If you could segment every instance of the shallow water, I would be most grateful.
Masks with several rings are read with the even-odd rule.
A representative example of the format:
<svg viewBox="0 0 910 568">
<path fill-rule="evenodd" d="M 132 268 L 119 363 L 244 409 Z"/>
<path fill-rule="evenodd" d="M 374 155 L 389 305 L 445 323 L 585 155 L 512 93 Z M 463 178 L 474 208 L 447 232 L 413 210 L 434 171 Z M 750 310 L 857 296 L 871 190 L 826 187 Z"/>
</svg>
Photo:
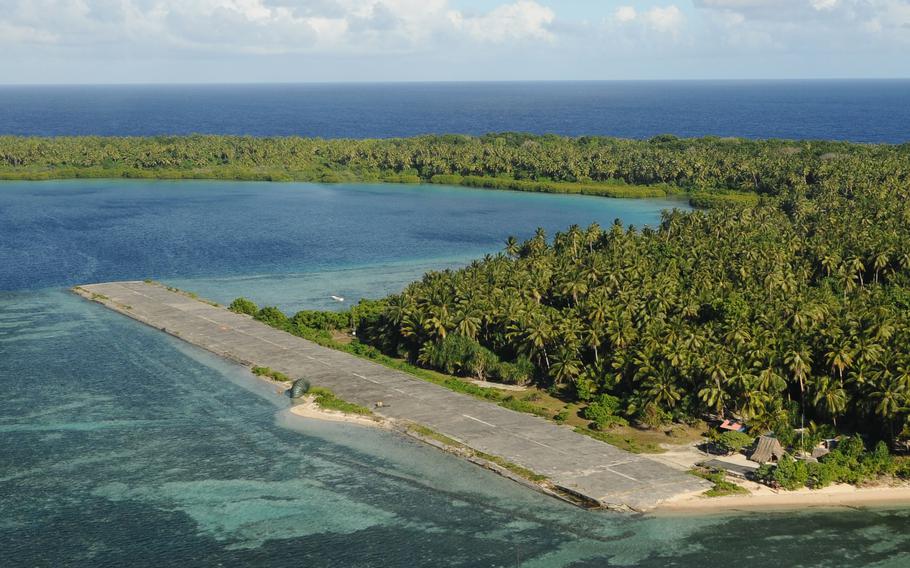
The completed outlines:
<svg viewBox="0 0 910 568">
<path fill-rule="evenodd" d="M 435 188 L 365 187 L 201 183 L 89 182 L 0 185 L 0 320 L 0 566 L 200 566 L 204 565 L 337 566 L 573 566 L 634 565 L 647 566 L 764 565 L 770 556 L 787 566 L 904 566 L 910 559 L 907 510 L 653 518 L 581 511 L 430 448 L 386 432 L 307 420 L 287 414 L 287 401 L 242 369 L 67 293 L 63 288 L 77 282 L 156 276 L 224 302 L 239 293 L 292 308 L 332 305 L 326 295 L 339 290 L 352 297 L 400 287 L 426 267 L 441 267 L 496 249 L 509 232 L 527 237 L 538 223 L 550 229 L 597 220 L 604 225 L 617 216 L 638 224 L 655 221 L 662 203 Z M 430 239 L 417 225 L 433 227 Z"/>
</svg>

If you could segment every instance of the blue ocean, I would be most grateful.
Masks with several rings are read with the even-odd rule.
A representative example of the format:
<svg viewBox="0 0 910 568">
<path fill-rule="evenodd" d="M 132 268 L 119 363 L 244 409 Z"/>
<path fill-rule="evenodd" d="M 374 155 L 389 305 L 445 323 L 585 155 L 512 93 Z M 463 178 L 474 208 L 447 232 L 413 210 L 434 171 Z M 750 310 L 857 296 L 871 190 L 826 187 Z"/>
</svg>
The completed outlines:
<svg viewBox="0 0 910 568">
<path fill-rule="evenodd" d="M 272 85 L 0 86 L 0 134 L 53 136 L 82 135 L 134 136 L 201 133 L 261 136 L 366 137 L 397 137 L 433 133 L 479 134 L 508 131 L 569 135 L 601 135 L 643 139 L 664 132 L 686 137 L 712 135 L 757 138 L 824 139 L 900 143 L 910 140 L 910 80 L 816 81 L 669 81 L 483 83 L 302 84 Z"/>
<path fill-rule="evenodd" d="M 538 566 L 767 566 L 769 557 L 786 566 L 906 566 L 910 561 L 907 508 L 739 513 L 699 516 L 640 516 L 584 511 L 534 492 L 463 461 L 387 432 L 303 419 L 287 412 L 288 403 L 244 369 L 72 295 L 66 289 L 76 284 L 119 279 L 155 278 L 223 303 L 241 295 L 288 310 L 335 307 L 330 294 L 351 300 L 393 293 L 429 270 L 456 267 L 501 248 L 509 235 L 527 239 L 540 226 L 550 234 L 576 223 L 655 225 L 663 209 L 687 208 L 685 201 L 612 199 L 433 186 L 355 185 L 205 181 L 70 180 L 0 183 L 0 566 L 94 567 L 117 566 Z M 800 84 L 761 84 L 751 103 L 738 97 L 747 84 L 680 84 L 690 105 L 649 84 L 489 85 L 473 89 L 463 85 L 211 87 L 0 87 L 0 132 L 55 135 L 214 132 L 340 136 L 393 136 L 422 132 L 524 130 L 645 136 L 658 132 L 901 140 L 908 83 L 835 83 L 832 92 L 804 109 Z M 774 108 L 773 90 L 787 102 L 773 120 L 754 108 Z M 802 116 L 801 124 L 787 122 L 780 113 Z M 720 102 L 712 112 L 704 97 Z"/>
</svg>

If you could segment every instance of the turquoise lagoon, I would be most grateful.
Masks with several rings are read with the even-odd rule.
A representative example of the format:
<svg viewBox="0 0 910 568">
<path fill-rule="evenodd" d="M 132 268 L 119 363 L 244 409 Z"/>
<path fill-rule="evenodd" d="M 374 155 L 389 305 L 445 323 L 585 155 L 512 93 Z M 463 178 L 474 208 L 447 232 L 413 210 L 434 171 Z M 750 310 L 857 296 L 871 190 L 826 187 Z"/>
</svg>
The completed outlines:
<svg viewBox="0 0 910 568">
<path fill-rule="evenodd" d="M 607 566 L 762 566 L 769 561 L 800 566 L 903 566 L 910 561 L 907 510 L 858 510 L 653 517 L 583 511 L 525 489 L 484 470 L 394 434 L 345 425 L 320 423 L 288 415 L 286 400 L 243 369 L 70 295 L 65 288 L 78 283 L 154 277 L 225 303 L 240 294 L 288 309 L 333 307 L 332 294 L 354 299 L 396 291 L 427 270 L 457 266 L 498 249 L 510 233 L 524 239 L 539 225 L 552 232 L 578 222 L 655 224 L 663 207 L 685 207 L 680 202 L 620 200 L 419 186 L 334 186 L 208 182 L 129 182 L 92 180 L 0 185 L 0 566 Z"/>
</svg>

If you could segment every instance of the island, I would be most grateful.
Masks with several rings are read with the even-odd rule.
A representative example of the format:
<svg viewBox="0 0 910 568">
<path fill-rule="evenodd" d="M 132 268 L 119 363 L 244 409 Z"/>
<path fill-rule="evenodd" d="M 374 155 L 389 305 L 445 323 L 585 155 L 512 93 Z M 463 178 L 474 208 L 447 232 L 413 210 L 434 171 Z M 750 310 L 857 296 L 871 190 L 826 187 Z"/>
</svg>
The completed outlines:
<svg viewBox="0 0 910 568">
<path fill-rule="evenodd" d="M 501 253 L 477 260 L 463 269 L 432 272 L 392 297 L 362 301 L 346 312 L 302 312 L 292 315 L 240 298 L 230 306 L 234 312 L 321 345 L 369 359 L 455 391 L 568 426 L 587 437 L 639 454 L 661 452 L 658 433 L 691 443 L 706 454 L 692 473 L 712 483 L 714 496 L 740 492 L 747 485 L 727 479 L 736 476 L 784 490 L 821 489 L 836 484 L 902 484 L 910 475 L 910 462 L 905 458 L 910 432 L 910 153 L 908 145 L 864 145 L 839 142 L 658 137 L 643 141 L 591 137 L 571 138 L 505 133 L 481 137 L 439 136 L 386 140 L 329 140 L 203 136 L 168 138 L 0 138 L 0 177 L 22 179 L 69 177 L 153 177 L 462 184 L 485 188 L 627 196 L 681 195 L 698 207 L 693 212 L 667 211 L 656 227 L 572 226 L 550 238 L 542 229 L 524 242 L 509 236 Z M 521 394 L 489 387 L 490 383 L 526 388 Z"/>
</svg>

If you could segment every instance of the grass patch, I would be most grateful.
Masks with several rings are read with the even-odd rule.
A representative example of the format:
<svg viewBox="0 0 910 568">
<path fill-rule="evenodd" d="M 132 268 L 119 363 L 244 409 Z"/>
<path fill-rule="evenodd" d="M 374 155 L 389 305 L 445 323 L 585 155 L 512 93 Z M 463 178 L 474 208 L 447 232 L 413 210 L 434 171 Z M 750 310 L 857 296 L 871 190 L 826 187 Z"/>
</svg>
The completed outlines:
<svg viewBox="0 0 910 568">
<path fill-rule="evenodd" d="M 648 442 L 643 442 L 630 437 L 608 431 L 595 431 L 585 427 L 576 427 L 574 432 L 586 435 L 624 450 L 637 454 L 654 454 L 663 453 L 665 450 L 656 444 Z"/>
<path fill-rule="evenodd" d="M 146 280 L 143 282 L 154 284 L 162 285 L 169 291 L 183 295 L 190 298 L 210 305 L 216 307 L 222 307 L 218 303 L 201 297 L 193 292 L 187 291 L 171 286 L 158 283 L 151 280 Z"/>
<path fill-rule="evenodd" d="M 623 180 L 613 180 L 601 182 L 588 181 L 572 182 L 541 180 L 521 180 L 508 177 L 444 175 L 438 175 L 432 177 L 429 181 L 434 184 L 457 185 L 478 188 L 550 193 L 590 195 L 617 198 L 661 198 L 681 191 L 677 188 L 667 184 L 647 185 L 629 185 Z"/>
<path fill-rule="evenodd" d="M 515 411 L 533 414 L 545 418 L 552 418 L 553 415 L 551 411 L 544 407 L 533 404 L 526 400 L 518 399 L 513 396 L 507 396 L 498 403 L 502 407 Z"/>
<path fill-rule="evenodd" d="M 747 489 L 737 484 L 726 480 L 726 472 L 718 470 L 698 467 L 688 470 L 691 474 L 711 482 L 715 485 L 703 494 L 707 497 L 719 497 L 733 495 L 750 494 Z"/>
<path fill-rule="evenodd" d="M 372 416 L 373 412 L 368 408 L 352 403 L 346 401 L 337 397 L 331 390 L 321 387 L 314 387 L 310 389 L 309 393 L 315 397 L 315 403 L 324 409 L 337 411 L 345 413 L 368 416 Z"/>
<path fill-rule="evenodd" d="M 285 374 L 267 367 L 258 366 L 254 366 L 251 370 L 253 374 L 270 378 L 279 382 L 290 382 L 290 378 Z"/>
<path fill-rule="evenodd" d="M 508 461 L 498 456 L 488 454 L 474 450 L 475 456 L 500 466 L 521 477 L 537 483 L 547 480 L 546 476 L 534 472 L 517 464 Z"/>
<path fill-rule="evenodd" d="M 464 449 L 468 449 L 465 445 L 447 436 L 425 426 L 417 424 L 412 424 L 408 426 L 408 430 L 417 434 L 423 437 L 430 438 L 448 446 Z"/>
</svg>

